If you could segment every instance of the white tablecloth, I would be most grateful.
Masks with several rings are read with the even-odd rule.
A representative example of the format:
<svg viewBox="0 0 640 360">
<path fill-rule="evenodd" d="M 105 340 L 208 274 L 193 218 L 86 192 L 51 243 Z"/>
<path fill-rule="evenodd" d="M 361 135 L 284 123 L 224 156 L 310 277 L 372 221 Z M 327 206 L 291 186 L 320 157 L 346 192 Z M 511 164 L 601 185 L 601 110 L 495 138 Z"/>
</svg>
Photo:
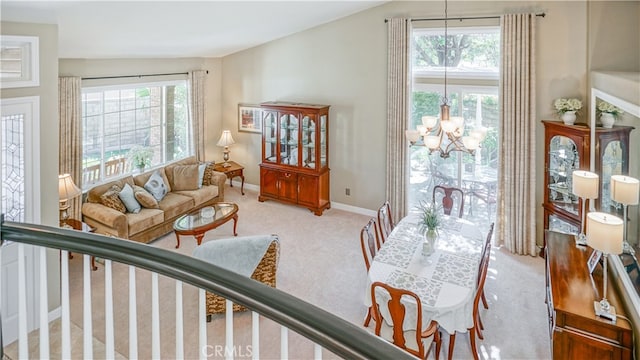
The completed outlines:
<svg viewBox="0 0 640 360">
<path fill-rule="evenodd" d="M 418 214 L 412 213 L 399 222 L 376 255 L 369 271 L 367 288 L 364 302 L 367 307 L 371 305 L 370 285 L 374 282 L 382 282 L 397 288 L 402 288 L 415 292 L 422 301 L 422 321 L 425 328 L 433 320 L 437 320 L 441 327 L 450 333 L 454 331 L 465 332 L 473 326 L 473 302 L 481 253 L 485 240 L 478 226 L 466 220 L 453 217 L 443 217 L 435 252 L 429 256 L 422 255 L 422 245 L 425 236 L 418 230 Z M 407 316 L 404 327 L 408 330 L 415 327 L 415 302 L 407 301 Z M 384 318 L 390 318 L 386 306 L 380 306 Z M 381 294 L 375 293 L 379 304 L 387 302 L 380 299 Z"/>
</svg>

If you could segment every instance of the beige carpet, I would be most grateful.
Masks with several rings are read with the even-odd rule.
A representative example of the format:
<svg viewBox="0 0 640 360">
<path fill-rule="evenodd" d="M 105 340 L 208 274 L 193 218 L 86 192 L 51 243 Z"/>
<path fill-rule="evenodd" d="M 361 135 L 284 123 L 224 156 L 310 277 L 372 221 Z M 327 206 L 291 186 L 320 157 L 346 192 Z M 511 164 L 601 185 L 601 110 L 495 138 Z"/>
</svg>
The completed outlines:
<svg viewBox="0 0 640 360">
<path fill-rule="evenodd" d="M 238 235 L 278 234 L 281 241 L 281 255 L 278 272 L 278 288 L 294 295 L 361 326 L 365 312 L 363 301 L 366 284 L 366 274 L 359 243 L 359 230 L 368 220 L 367 216 L 331 209 L 318 218 L 306 209 L 273 202 L 258 203 L 256 191 L 245 190 L 246 196 L 241 196 L 238 189 L 226 187 L 225 200 L 239 203 Z M 501 249 L 494 248 L 485 289 L 490 308 L 481 312 L 485 327 L 485 340 L 478 342 L 481 359 L 550 359 L 550 352 L 544 295 L 544 264 L 542 259 L 512 255 Z M 114 264 L 114 295 L 116 351 L 128 356 L 128 266 Z M 160 281 L 162 358 L 175 358 L 175 281 L 161 277 Z M 138 269 L 137 281 L 138 305 L 138 345 L 140 358 L 151 358 L 150 273 Z M 185 358 L 197 358 L 197 290 L 185 284 L 183 291 Z M 94 337 L 99 341 L 104 341 L 104 267 L 99 264 L 99 270 L 92 273 L 93 291 L 93 313 Z M 280 327 L 267 319 L 261 318 L 260 337 L 260 358 L 265 359 L 280 359 Z M 236 313 L 234 320 L 234 334 L 236 358 L 250 358 L 250 313 Z M 71 262 L 72 322 L 82 327 L 82 290 L 81 257 L 77 256 Z M 313 345 L 303 337 L 289 332 L 289 359 L 313 359 Z M 181 241 L 181 248 L 176 251 L 174 234 L 168 234 L 151 245 L 190 255 L 196 242 L 186 237 Z M 213 321 L 207 325 L 209 344 L 224 345 L 224 316 L 215 316 Z M 467 359 L 472 357 L 467 334 L 459 334 L 456 340 L 454 358 Z M 206 234 L 204 242 L 232 236 L 232 222 Z M 323 358 L 335 358 L 334 354 L 324 351 Z M 447 349 L 448 339 L 445 335 L 443 349 Z M 215 347 L 208 352 L 216 359 Z"/>
</svg>

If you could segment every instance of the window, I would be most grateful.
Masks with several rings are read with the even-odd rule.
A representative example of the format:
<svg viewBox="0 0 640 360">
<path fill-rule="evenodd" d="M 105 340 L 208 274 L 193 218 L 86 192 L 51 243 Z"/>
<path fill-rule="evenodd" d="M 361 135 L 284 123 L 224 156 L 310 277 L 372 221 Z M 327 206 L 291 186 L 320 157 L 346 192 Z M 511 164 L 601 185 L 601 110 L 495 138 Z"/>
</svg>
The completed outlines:
<svg viewBox="0 0 640 360">
<path fill-rule="evenodd" d="M 39 85 L 39 41 L 38 37 L 28 36 L 18 36 L 2 35 L 0 38 L 0 83 L 2 88 L 34 87 Z"/>
<path fill-rule="evenodd" d="M 174 81 L 170 82 L 91 88 L 82 88 L 82 110 L 83 132 L 82 137 L 83 159 L 83 188 L 135 170 L 128 159 L 128 153 L 133 148 L 146 147 L 152 153 L 150 166 L 156 166 L 172 161 L 187 157 L 193 154 L 192 138 L 186 81 Z"/>
<path fill-rule="evenodd" d="M 465 216 L 491 215 L 486 211 L 495 209 L 495 190 L 497 185 L 499 105 L 498 91 L 500 48 L 499 27 L 448 28 L 447 45 L 447 96 L 452 116 L 463 116 L 466 136 L 474 128 L 487 127 L 487 136 L 473 157 L 467 153 L 453 152 L 449 158 L 441 158 L 437 152 L 430 153 L 426 147 L 414 146 L 410 148 L 410 185 L 408 195 L 409 209 L 413 208 L 421 200 L 431 201 L 433 186 L 439 184 L 461 188 L 465 193 Z M 412 70 L 413 76 L 412 110 L 408 129 L 415 129 L 426 115 L 438 117 L 444 91 L 445 47 L 444 28 L 415 28 L 413 34 Z"/>
</svg>

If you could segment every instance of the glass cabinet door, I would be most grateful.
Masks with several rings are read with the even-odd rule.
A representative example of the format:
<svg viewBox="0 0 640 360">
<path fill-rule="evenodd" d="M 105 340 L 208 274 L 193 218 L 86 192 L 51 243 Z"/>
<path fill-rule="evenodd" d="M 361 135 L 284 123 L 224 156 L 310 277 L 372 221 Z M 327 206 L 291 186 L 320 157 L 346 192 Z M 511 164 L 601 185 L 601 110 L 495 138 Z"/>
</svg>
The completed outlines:
<svg viewBox="0 0 640 360">
<path fill-rule="evenodd" d="M 302 144 L 302 163 L 303 167 L 307 168 L 316 169 L 316 121 L 313 116 L 305 115 L 302 120 L 302 134 L 301 138 Z"/>
<path fill-rule="evenodd" d="M 264 112 L 264 127 L 263 131 L 264 141 L 264 157 L 263 161 L 267 162 L 271 162 L 275 163 L 277 160 L 277 132 L 276 117 L 273 112 Z"/>
<path fill-rule="evenodd" d="M 580 233 L 580 229 L 576 226 L 568 222 L 567 222 L 555 215 L 549 215 L 549 230 L 570 234 L 576 235 Z"/>
<path fill-rule="evenodd" d="M 327 140 L 326 142 L 327 136 L 327 115 L 321 115 L 320 118 L 319 130 L 320 136 L 320 155 L 321 159 L 320 164 L 321 167 L 327 167 Z"/>
<path fill-rule="evenodd" d="M 552 137 L 549 148 L 549 165 L 548 174 L 549 178 L 547 179 L 549 197 L 548 202 L 552 203 L 555 207 L 563 209 L 574 214 L 578 215 L 578 198 L 572 194 L 572 174 L 573 170 L 578 169 L 580 162 L 579 156 L 575 142 L 571 138 L 563 136 L 557 135 Z"/>
<path fill-rule="evenodd" d="M 297 166 L 298 164 L 298 118 L 292 114 L 280 114 L 280 164 L 292 165 Z"/>
<path fill-rule="evenodd" d="M 601 198 L 601 211 L 605 212 L 614 213 L 621 211 L 622 205 L 612 200 L 610 188 L 611 180 L 611 176 L 623 174 L 623 150 L 621 146 L 621 141 L 615 140 L 608 143 L 604 149 L 603 153 L 602 162 L 600 198 Z"/>
</svg>

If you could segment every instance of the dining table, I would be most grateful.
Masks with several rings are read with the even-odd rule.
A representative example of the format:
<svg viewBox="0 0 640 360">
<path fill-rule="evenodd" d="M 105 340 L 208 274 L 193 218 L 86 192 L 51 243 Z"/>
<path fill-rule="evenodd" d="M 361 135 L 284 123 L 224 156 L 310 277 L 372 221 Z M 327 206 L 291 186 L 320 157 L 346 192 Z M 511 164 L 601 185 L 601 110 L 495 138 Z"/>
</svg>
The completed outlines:
<svg viewBox="0 0 640 360">
<path fill-rule="evenodd" d="M 419 297 L 422 305 L 422 324 L 425 329 L 433 319 L 448 333 L 464 332 L 473 327 L 473 305 L 479 266 L 485 241 L 481 228 L 470 221 L 452 216 L 442 216 L 434 251 L 429 255 L 423 255 L 424 232 L 419 227 L 420 215 L 416 212 L 412 212 L 398 222 L 375 256 L 368 272 L 368 283 L 365 295 L 364 304 L 368 307 L 372 305 L 370 285 L 376 282 L 381 282 L 396 288 L 400 288 L 412 291 Z M 407 308 L 403 330 L 415 330 L 416 318 L 416 301 L 407 297 L 402 302 Z M 378 288 L 376 297 L 383 318 L 390 319 L 390 313 L 385 305 L 389 295 Z"/>
</svg>

